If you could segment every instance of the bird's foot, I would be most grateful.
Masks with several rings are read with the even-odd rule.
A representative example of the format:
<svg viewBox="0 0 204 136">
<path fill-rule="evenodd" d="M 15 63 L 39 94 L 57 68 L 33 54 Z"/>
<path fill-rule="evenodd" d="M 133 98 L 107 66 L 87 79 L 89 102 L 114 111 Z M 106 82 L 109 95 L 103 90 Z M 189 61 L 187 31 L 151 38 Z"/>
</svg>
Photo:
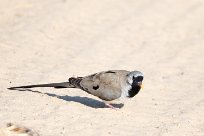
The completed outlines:
<svg viewBox="0 0 204 136">
<path fill-rule="evenodd" d="M 120 109 L 118 108 L 113 106 L 113 105 L 106 103 L 105 102 L 105 106 L 107 106 L 109 108 L 116 110 Z"/>
</svg>

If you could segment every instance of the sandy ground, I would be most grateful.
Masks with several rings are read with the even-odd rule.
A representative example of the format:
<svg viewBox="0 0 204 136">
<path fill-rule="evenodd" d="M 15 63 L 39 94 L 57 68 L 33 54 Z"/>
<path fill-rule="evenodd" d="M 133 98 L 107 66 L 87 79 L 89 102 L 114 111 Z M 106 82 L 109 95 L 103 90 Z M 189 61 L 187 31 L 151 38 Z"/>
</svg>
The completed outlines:
<svg viewBox="0 0 204 136">
<path fill-rule="evenodd" d="M 4 126 L 7 122 L 11 122 L 27 126 L 36 130 L 43 136 L 70 136 L 92 135 L 102 136 L 106 135 L 121 136 L 168 136 L 204 136 L 204 130 L 204 19 L 204 1 L 200 0 L 113 0 L 105 0 L 101 1 L 91 0 L 23 0 L 19 1 L 13 0 L 0 0 L 0 113 L 0 126 Z M 30 91 L 23 91 L 7 90 L 6 87 L 39 83 L 44 83 L 65 81 L 71 76 L 84 76 L 95 72 L 112 69 L 140 70 L 145 74 L 144 86 L 145 88 L 135 97 L 126 102 L 124 107 L 117 111 L 101 107 L 102 104 L 99 99 L 77 89 L 65 89 L 57 90 L 50 88 L 37 88 Z M 38 91 L 42 93 L 34 92 Z"/>
</svg>

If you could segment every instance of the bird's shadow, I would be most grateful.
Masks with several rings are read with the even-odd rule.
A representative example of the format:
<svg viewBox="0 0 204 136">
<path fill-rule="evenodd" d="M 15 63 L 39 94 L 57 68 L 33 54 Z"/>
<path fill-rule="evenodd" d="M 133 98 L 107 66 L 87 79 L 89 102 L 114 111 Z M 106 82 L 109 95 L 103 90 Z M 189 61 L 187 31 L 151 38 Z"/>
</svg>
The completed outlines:
<svg viewBox="0 0 204 136">
<path fill-rule="evenodd" d="M 90 98 L 86 97 L 74 96 L 69 96 L 67 95 L 63 96 L 51 93 L 44 93 L 39 91 L 35 91 L 30 89 L 21 88 L 17 88 L 15 89 L 9 89 L 12 90 L 23 91 L 27 91 L 35 93 L 45 94 L 51 97 L 55 97 L 59 99 L 61 99 L 65 101 L 70 101 L 79 103 L 87 106 L 93 108 L 108 108 L 105 105 L 105 103 L 98 100 L 97 100 Z M 113 106 L 117 108 L 121 108 L 125 105 L 121 103 L 122 104 L 110 104 Z"/>
</svg>

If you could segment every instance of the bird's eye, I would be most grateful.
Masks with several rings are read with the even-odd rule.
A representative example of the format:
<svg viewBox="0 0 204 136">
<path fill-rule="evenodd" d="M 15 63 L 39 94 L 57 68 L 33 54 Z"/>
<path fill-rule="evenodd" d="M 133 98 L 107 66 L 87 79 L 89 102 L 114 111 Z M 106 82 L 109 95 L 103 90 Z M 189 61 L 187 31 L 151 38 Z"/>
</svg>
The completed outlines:
<svg viewBox="0 0 204 136">
<path fill-rule="evenodd" d="M 139 81 L 138 82 L 143 80 L 143 76 L 139 76 L 135 77 L 133 75 L 133 80 Z"/>
</svg>

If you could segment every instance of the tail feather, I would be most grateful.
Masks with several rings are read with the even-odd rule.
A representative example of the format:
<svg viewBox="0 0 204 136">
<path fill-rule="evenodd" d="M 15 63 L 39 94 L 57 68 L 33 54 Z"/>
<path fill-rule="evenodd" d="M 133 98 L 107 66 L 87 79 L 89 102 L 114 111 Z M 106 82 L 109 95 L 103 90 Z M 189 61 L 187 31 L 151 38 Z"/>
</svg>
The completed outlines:
<svg viewBox="0 0 204 136">
<path fill-rule="evenodd" d="M 23 86 L 13 87 L 7 88 L 11 90 L 22 88 L 27 88 L 42 87 L 47 87 L 62 88 L 75 88 L 75 86 L 68 82 L 62 82 L 60 83 L 55 83 L 43 84 L 31 85 Z"/>
</svg>

